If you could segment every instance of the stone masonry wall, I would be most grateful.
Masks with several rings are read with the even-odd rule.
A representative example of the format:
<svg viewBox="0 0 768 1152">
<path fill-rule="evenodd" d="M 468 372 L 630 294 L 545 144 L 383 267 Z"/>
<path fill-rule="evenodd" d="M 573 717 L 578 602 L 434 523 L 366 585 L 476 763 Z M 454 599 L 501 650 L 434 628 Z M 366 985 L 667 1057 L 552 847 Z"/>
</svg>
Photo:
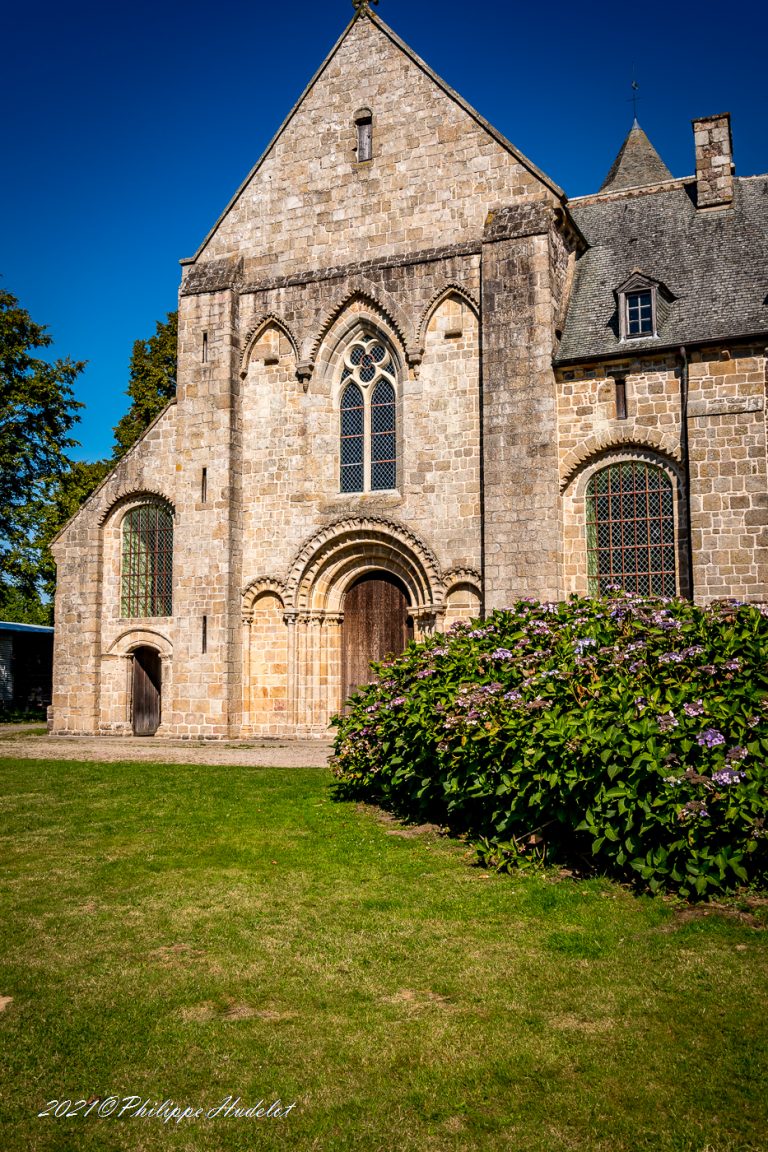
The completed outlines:
<svg viewBox="0 0 768 1152">
<path fill-rule="evenodd" d="M 691 509 L 695 596 L 698 601 L 730 596 L 745 599 L 768 600 L 768 488 L 765 409 L 767 359 L 763 348 L 745 348 L 726 351 L 704 349 L 691 356 L 689 396 L 689 433 L 691 469 Z"/>
<path fill-rule="evenodd" d="M 554 331 L 567 259 L 553 259 L 552 246 L 568 243 L 556 230 L 554 208 L 544 205 L 520 205 L 489 215 L 483 251 L 483 450 L 484 483 L 484 574 L 486 610 L 501 607 L 524 595 L 557 600 L 561 591 L 561 511 L 557 477 L 557 419 L 555 382 L 552 364 Z"/>
<path fill-rule="evenodd" d="M 678 590 L 687 596 L 692 582 L 694 598 L 702 603 L 723 596 L 762 600 L 768 591 L 768 490 L 765 415 L 766 359 L 760 348 L 702 349 L 690 353 L 687 427 L 690 482 L 690 537 L 693 565 L 689 573 L 685 462 L 681 436 L 681 355 L 676 352 L 617 361 L 609 365 L 591 364 L 558 371 L 558 413 L 560 472 L 563 491 L 563 552 L 565 592 L 588 593 L 585 493 L 587 480 L 599 467 L 623 459 L 641 459 L 665 468 L 675 487 Z M 616 405 L 616 378 L 626 381 L 626 419 L 618 419 Z"/>
<path fill-rule="evenodd" d="M 125 620 L 120 613 L 120 567 L 119 524 L 127 508 L 141 502 L 143 496 L 160 496 L 175 506 L 176 488 L 175 462 L 178 407 L 172 403 L 89 499 L 77 517 L 66 527 L 52 548 L 57 564 L 57 589 L 55 609 L 54 682 L 54 732 L 93 733 L 102 730 L 117 732 L 131 731 L 127 689 L 127 658 L 126 633 L 153 632 L 167 652 L 171 650 L 177 633 L 177 587 L 174 582 L 174 617 L 141 621 Z M 173 695 L 169 693 L 164 719 L 170 721 Z"/>
</svg>

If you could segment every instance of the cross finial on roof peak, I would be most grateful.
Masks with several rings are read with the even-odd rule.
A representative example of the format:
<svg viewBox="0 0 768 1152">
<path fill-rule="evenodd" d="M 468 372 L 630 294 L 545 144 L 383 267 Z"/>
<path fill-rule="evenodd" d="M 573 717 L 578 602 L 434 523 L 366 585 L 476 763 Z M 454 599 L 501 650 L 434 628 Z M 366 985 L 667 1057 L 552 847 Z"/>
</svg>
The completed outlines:
<svg viewBox="0 0 768 1152">
<path fill-rule="evenodd" d="M 377 6 L 380 0 L 352 0 L 353 6 L 357 12 L 361 12 L 367 10 L 370 4 Z"/>
</svg>

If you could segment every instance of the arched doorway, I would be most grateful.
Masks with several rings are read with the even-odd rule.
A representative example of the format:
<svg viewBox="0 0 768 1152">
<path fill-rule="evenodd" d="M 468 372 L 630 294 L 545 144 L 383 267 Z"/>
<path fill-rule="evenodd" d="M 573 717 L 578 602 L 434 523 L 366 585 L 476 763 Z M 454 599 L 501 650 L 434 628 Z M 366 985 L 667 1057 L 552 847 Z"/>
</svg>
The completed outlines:
<svg viewBox="0 0 768 1152">
<path fill-rule="evenodd" d="M 161 693 L 162 669 L 160 653 L 155 649 L 143 645 L 133 652 L 133 685 L 132 696 L 133 706 L 132 711 L 133 735 L 138 736 L 153 736 L 159 727 L 161 719 Z"/>
<path fill-rule="evenodd" d="M 347 590 L 344 600 L 343 638 L 343 695 L 345 699 L 359 687 L 370 682 L 372 678 L 370 664 L 391 655 L 400 655 L 413 636 L 413 625 L 408 615 L 409 608 L 407 595 L 401 582 L 383 571 L 364 575 Z"/>
</svg>

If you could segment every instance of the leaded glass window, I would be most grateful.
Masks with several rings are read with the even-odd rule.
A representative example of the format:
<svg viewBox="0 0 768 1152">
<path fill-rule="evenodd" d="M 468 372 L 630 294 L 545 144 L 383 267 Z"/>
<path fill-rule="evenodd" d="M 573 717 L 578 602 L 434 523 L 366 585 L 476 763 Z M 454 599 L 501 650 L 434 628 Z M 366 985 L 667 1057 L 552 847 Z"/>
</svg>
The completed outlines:
<svg viewBox="0 0 768 1152">
<path fill-rule="evenodd" d="M 371 399 L 371 490 L 392 489 L 396 487 L 396 405 L 394 388 L 387 380 L 381 380 L 376 386 Z"/>
<path fill-rule="evenodd" d="M 350 343 L 344 354 L 342 376 L 343 389 L 340 408 L 340 484 L 342 492 L 382 491 L 395 488 L 397 484 L 397 417 L 396 370 L 394 359 L 387 345 L 379 337 L 359 336 Z"/>
<path fill-rule="evenodd" d="M 130 510 L 122 521 L 122 555 L 121 616 L 130 618 L 164 616 L 172 616 L 173 519 L 171 511 L 161 503 L 146 503 Z"/>
<path fill-rule="evenodd" d="M 343 393 L 341 405 L 341 492 L 362 492 L 364 485 L 364 404 L 362 392 L 356 384 L 349 383 Z"/>
<path fill-rule="evenodd" d="M 643 595 L 675 596 L 676 580 L 673 489 L 671 481 L 661 468 L 643 462 L 624 462 L 607 466 L 592 477 L 587 487 L 586 508 L 588 567 L 590 590 L 593 594 L 602 594 L 612 585 L 618 585 L 628 591 Z"/>
</svg>

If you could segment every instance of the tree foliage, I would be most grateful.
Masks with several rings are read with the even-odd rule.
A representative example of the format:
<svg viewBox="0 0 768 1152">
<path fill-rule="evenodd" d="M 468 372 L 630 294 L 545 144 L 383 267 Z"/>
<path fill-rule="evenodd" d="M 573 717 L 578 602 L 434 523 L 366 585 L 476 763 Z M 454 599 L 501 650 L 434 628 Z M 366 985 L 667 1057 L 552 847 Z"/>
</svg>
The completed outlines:
<svg viewBox="0 0 768 1152">
<path fill-rule="evenodd" d="M 85 365 L 66 358 L 49 363 L 34 356 L 35 350 L 49 347 L 53 341 L 45 328 L 36 324 L 10 293 L 0 291 L 0 618 L 23 622 L 48 624 L 52 619 L 56 572 L 49 544 L 113 467 L 176 393 L 177 313 L 169 313 L 165 322 L 158 321 L 153 337 L 135 342 L 130 364 L 129 409 L 114 429 L 115 446 L 112 460 L 72 461 L 67 452 L 78 443 L 68 435 L 78 419 L 72 384 Z"/>
<path fill-rule="evenodd" d="M 178 325 L 176 312 L 167 313 L 167 321 L 157 321 L 155 334 L 147 340 L 138 340 L 134 343 L 130 366 L 130 378 L 127 393 L 131 401 L 129 409 L 114 428 L 115 447 L 114 454 L 116 460 L 121 458 L 133 445 L 149 425 L 175 395 L 176 390 Z"/>
<path fill-rule="evenodd" d="M 35 580 L 30 568 L 32 552 L 31 540 L 35 533 L 35 517 L 51 488 L 70 466 L 66 451 L 78 443 L 68 435 L 78 419 L 77 411 L 82 405 L 75 400 L 72 385 L 85 364 L 67 358 L 48 362 L 33 354 L 52 345 L 52 340 L 45 327 L 36 324 L 14 296 L 0 289 L 0 613 L 24 615 L 26 602 L 31 598 L 29 610 L 34 613 L 41 607 L 35 592 Z"/>
</svg>

